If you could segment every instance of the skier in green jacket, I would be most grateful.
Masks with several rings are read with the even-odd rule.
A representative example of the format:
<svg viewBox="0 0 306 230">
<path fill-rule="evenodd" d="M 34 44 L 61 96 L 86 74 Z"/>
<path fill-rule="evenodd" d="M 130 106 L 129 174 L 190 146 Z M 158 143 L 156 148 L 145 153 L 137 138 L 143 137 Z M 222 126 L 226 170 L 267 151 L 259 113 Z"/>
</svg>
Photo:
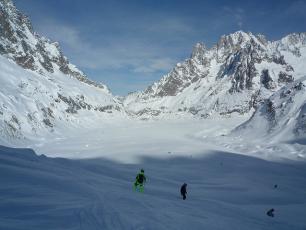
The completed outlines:
<svg viewBox="0 0 306 230">
<path fill-rule="evenodd" d="M 134 191 L 138 190 L 136 189 L 139 188 L 139 191 L 142 192 L 144 191 L 144 183 L 146 182 L 146 178 L 144 174 L 144 169 L 141 169 L 140 173 L 136 176 L 136 180 L 134 184 Z"/>
</svg>

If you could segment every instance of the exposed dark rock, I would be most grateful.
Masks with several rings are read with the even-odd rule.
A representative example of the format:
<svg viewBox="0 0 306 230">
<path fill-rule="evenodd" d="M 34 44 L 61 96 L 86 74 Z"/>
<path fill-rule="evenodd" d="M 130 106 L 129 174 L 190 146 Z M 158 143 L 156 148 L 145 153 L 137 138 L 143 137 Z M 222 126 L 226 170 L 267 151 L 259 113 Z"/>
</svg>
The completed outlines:
<svg viewBox="0 0 306 230">
<path fill-rule="evenodd" d="M 11 120 L 11 121 L 15 123 L 20 127 L 20 125 L 18 120 L 16 116 L 14 115 L 12 115 Z"/>
<path fill-rule="evenodd" d="M 272 101 L 269 99 L 268 98 L 265 102 L 266 110 L 267 114 L 266 112 L 268 120 L 270 120 L 270 124 L 273 126 L 275 125 L 276 119 L 276 114 L 275 107 L 273 101 Z"/>
<path fill-rule="evenodd" d="M 272 61 L 277 64 L 283 65 L 287 65 L 287 64 L 285 60 L 283 55 L 279 56 L 273 56 L 272 59 L 273 57 Z"/>
<path fill-rule="evenodd" d="M 264 69 L 262 72 L 261 77 L 261 82 L 267 90 L 268 89 L 272 89 L 276 87 L 276 86 L 273 80 L 269 74 L 269 70 L 268 69 Z"/>
<path fill-rule="evenodd" d="M 51 59 L 48 55 L 44 49 L 43 44 L 42 42 L 41 42 L 36 45 L 37 49 L 41 55 L 41 56 L 43 59 L 43 61 L 40 61 L 40 64 L 49 72 L 53 73 L 54 71 Z"/>
<path fill-rule="evenodd" d="M 246 89 L 252 89 L 253 85 L 253 78 L 257 76 L 257 71 L 255 67 L 256 59 L 252 58 L 256 55 L 252 54 L 255 52 L 250 46 L 248 49 L 244 49 L 235 55 L 235 58 L 232 59 L 232 63 L 229 64 L 229 69 L 225 69 L 225 72 L 222 74 L 232 75 L 232 86 L 229 92 L 231 93 L 238 92 L 242 91 Z"/>
<path fill-rule="evenodd" d="M 107 106 L 95 107 L 94 110 L 102 112 L 112 112 L 110 111 L 114 110 L 120 111 L 121 110 L 119 106 L 109 105 L 105 105 Z"/>
<path fill-rule="evenodd" d="M 280 83 L 289 83 L 294 81 L 294 80 L 293 76 L 288 74 L 285 72 L 280 72 L 278 76 L 279 76 L 278 81 Z"/>
<path fill-rule="evenodd" d="M 48 118 L 44 119 L 43 118 L 43 123 L 47 126 L 51 128 L 53 128 L 53 124 L 51 122 Z"/>
<path fill-rule="evenodd" d="M 228 115 L 233 113 L 237 113 L 242 114 L 246 112 L 247 111 L 237 108 L 233 108 L 235 109 L 227 110 L 229 111 L 218 113 L 223 116 L 225 115 Z"/>
<path fill-rule="evenodd" d="M 292 52 L 293 54 L 298 57 L 301 57 L 301 53 L 299 49 L 298 49 L 296 46 L 294 50 L 292 50 Z"/>
<path fill-rule="evenodd" d="M 195 115 L 199 113 L 200 110 L 195 108 L 196 107 L 190 107 L 188 110 L 191 114 Z"/>
<path fill-rule="evenodd" d="M 286 67 L 286 71 L 289 72 L 293 72 L 294 70 L 294 69 L 291 65 L 287 65 Z"/>
<path fill-rule="evenodd" d="M 145 108 L 147 109 L 144 109 L 136 113 L 138 114 L 135 115 L 141 116 L 145 114 L 148 114 L 152 116 L 157 116 L 162 112 L 159 110 L 153 110 L 149 108 Z"/>
<path fill-rule="evenodd" d="M 156 95 L 160 97 L 169 96 L 175 96 L 177 94 L 178 90 L 183 83 L 183 81 L 175 76 L 171 77 L 170 77 L 167 82 L 163 85 L 163 88 L 159 91 L 160 92 Z"/>
<path fill-rule="evenodd" d="M 299 82 L 298 84 L 293 87 L 297 90 L 301 90 L 306 86 L 301 82 Z"/>
<path fill-rule="evenodd" d="M 4 130 L 1 130 L 1 132 L 5 132 L 6 133 L 8 137 L 16 138 L 20 138 L 21 136 L 20 130 L 21 130 L 20 122 L 19 121 L 15 115 L 12 115 L 10 121 L 4 120 Z"/>
<path fill-rule="evenodd" d="M 43 112 L 44 117 L 49 117 L 54 118 L 54 114 L 52 110 L 48 107 L 47 108 L 43 108 L 41 109 Z"/>
<path fill-rule="evenodd" d="M 26 69 L 36 70 L 34 69 L 36 69 L 35 65 L 35 61 L 33 57 L 28 55 L 26 56 L 16 56 L 15 59 L 16 63 Z"/>
</svg>

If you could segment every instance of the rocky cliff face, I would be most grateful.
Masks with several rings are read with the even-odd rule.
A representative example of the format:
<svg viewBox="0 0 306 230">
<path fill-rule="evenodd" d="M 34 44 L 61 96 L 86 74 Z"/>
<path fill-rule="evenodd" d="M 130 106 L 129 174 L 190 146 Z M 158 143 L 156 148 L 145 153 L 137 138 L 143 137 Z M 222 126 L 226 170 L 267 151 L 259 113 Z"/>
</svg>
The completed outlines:
<svg viewBox="0 0 306 230">
<path fill-rule="evenodd" d="M 128 110 L 133 113 L 148 118 L 154 114 L 160 116 L 168 114 L 190 114 L 203 117 L 214 115 L 229 115 L 235 113 L 242 114 L 252 112 L 257 106 L 261 102 L 283 86 L 294 81 L 302 76 L 306 73 L 306 68 L 302 66 L 306 57 L 305 33 L 297 34 L 291 34 L 278 41 L 267 41 L 263 35 L 256 35 L 240 31 L 226 36 L 222 36 L 218 43 L 210 49 L 205 48 L 203 43 L 196 44 L 189 59 L 177 64 L 170 73 L 163 77 L 160 81 L 153 84 L 144 91 L 130 95 L 126 98 L 124 103 Z"/>
</svg>

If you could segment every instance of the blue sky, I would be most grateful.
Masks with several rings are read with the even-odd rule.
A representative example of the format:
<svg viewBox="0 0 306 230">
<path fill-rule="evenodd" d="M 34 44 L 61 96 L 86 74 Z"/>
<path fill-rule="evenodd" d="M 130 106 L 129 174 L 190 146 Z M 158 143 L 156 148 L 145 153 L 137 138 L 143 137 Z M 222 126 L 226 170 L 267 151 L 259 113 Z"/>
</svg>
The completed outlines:
<svg viewBox="0 0 306 230">
<path fill-rule="evenodd" d="M 129 92 L 144 89 L 153 82 L 158 80 L 172 69 L 175 64 L 189 57 L 193 46 L 197 42 L 203 42 L 209 47 L 216 43 L 221 35 L 241 30 L 264 34 L 268 39 L 277 40 L 290 32 L 306 32 L 306 0 L 273 0 L 257 1 L 239 0 L 235 1 L 217 0 L 212 1 L 182 0 L 114 0 L 110 1 L 98 0 L 14 0 L 17 7 L 31 18 L 35 31 L 55 41 L 59 41 L 63 51 L 70 61 L 75 64 L 93 80 L 105 83 L 115 95 L 125 95 Z"/>
</svg>

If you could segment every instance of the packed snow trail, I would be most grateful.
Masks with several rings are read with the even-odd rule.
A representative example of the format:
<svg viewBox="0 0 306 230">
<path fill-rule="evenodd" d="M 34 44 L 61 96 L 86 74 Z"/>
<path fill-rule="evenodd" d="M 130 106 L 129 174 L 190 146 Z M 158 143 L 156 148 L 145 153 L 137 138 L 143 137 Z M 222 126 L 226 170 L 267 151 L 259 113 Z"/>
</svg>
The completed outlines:
<svg viewBox="0 0 306 230">
<path fill-rule="evenodd" d="M 272 162 L 228 152 L 212 152 L 204 157 L 171 157 L 164 159 L 143 158 L 139 164 L 122 164 L 100 158 L 94 159 L 71 160 L 60 158 L 49 158 L 45 156 L 39 156 L 29 149 L 14 149 L 1 147 L 0 152 L 0 229 L 10 230 L 25 229 L 37 230 L 60 229 L 82 229 L 86 230 L 107 229 L 144 229 L 148 230 L 165 229 L 211 229 L 242 229 L 246 230 L 257 229 L 298 230 L 306 228 L 306 163 L 296 162 L 285 163 L 277 162 Z M 140 168 L 144 168 L 147 180 L 144 193 L 134 192 L 132 188 L 135 177 Z M 183 201 L 179 193 L 180 186 L 184 182 L 188 183 L 187 192 L 187 200 Z M 268 217 L 265 212 L 271 208 L 275 208 L 275 218 Z M 278 188 L 273 188 L 276 183 Z"/>
</svg>

